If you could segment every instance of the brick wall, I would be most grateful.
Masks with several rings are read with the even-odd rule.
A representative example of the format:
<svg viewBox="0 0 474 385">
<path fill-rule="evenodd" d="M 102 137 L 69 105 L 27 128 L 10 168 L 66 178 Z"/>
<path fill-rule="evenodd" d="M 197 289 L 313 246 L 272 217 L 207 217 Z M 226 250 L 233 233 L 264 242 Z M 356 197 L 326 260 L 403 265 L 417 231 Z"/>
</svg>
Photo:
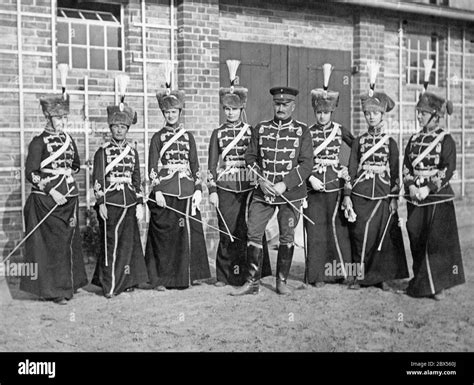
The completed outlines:
<svg viewBox="0 0 474 385">
<path fill-rule="evenodd" d="M 186 92 L 186 103 L 184 111 L 184 118 L 185 126 L 192 132 L 195 137 L 203 182 L 205 185 L 207 166 L 207 159 L 209 140 L 212 130 L 219 126 L 219 100 L 218 96 L 219 84 L 219 6 L 217 0 L 182 0 L 178 6 L 178 87 Z M 211 225 L 217 226 L 217 219 L 208 202 L 207 188 L 204 188 L 202 209 L 204 216 Z M 217 237 L 214 231 L 207 231 L 207 237 Z"/>
</svg>

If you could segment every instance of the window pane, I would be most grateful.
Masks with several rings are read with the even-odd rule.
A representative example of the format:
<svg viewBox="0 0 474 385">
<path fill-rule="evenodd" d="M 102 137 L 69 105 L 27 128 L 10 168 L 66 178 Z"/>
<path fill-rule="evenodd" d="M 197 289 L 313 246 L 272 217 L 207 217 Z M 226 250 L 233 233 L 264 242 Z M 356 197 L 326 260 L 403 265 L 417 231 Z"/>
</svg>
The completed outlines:
<svg viewBox="0 0 474 385">
<path fill-rule="evenodd" d="M 91 48 L 90 51 L 90 69 L 105 69 L 104 50 L 102 49 L 97 49 Z"/>
<path fill-rule="evenodd" d="M 63 43 L 68 44 L 68 24 L 66 23 L 62 23 L 58 22 L 57 27 L 57 42 L 59 43 Z"/>
<path fill-rule="evenodd" d="M 86 45 L 86 25 L 78 24 L 73 24 L 75 23 L 71 24 L 71 30 L 72 44 L 75 44 Z"/>
<path fill-rule="evenodd" d="M 73 47 L 72 48 L 72 67 L 75 68 L 87 68 L 87 52 L 85 48 Z"/>
<path fill-rule="evenodd" d="M 104 45 L 104 27 L 100 26 L 91 25 L 90 28 L 90 45 L 93 46 L 99 46 L 103 47 Z"/>
<path fill-rule="evenodd" d="M 107 55 L 108 53 L 108 61 L 107 59 L 108 70 L 121 70 L 121 51 L 119 50 L 108 50 Z"/>
<path fill-rule="evenodd" d="M 100 13 L 100 17 L 105 21 L 115 21 L 113 17 L 112 16 L 112 15 L 104 13 Z"/>
<path fill-rule="evenodd" d="M 63 10 L 67 17 L 79 19 L 81 19 L 79 12 L 72 10 Z"/>
<path fill-rule="evenodd" d="M 67 46 L 58 46 L 57 57 L 58 64 L 59 63 L 65 63 L 69 64 L 69 50 Z"/>
<path fill-rule="evenodd" d="M 436 83 L 436 74 L 433 70 L 430 75 L 429 84 L 435 85 Z"/>
<path fill-rule="evenodd" d="M 410 76 L 409 83 L 412 84 L 417 84 L 417 74 L 415 69 L 415 71 L 411 70 L 410 72 Z"/>
<path fill-rule="evenodd" d="M 91 12 L 81 11 L 81 12 L 85 19 L 94 20 L 98 21 L 99 19 L 97 17 L 95 12 Z"/>
<path fill-rule="evenodd" d="M 107 29 L 107 43 L 108 47 L 117 47 L 117 48 L 121 47 L 121 32 L 120 28 L 108 26 Z"/>
</svg>

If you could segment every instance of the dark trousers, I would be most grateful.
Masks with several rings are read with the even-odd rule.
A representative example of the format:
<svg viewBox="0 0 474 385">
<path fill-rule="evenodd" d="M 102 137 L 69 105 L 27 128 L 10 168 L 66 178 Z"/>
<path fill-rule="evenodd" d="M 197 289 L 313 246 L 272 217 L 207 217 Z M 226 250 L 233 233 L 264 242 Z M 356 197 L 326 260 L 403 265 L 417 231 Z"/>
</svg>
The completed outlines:
<svg viewBox="0 0 474 385">
<path fill-rule="evenodd" d="M 250 206 L 248 224 L 248 243 L 261 246 L 266 227 L 276 209 L 278 208 L 277 218 L 279 227 L 279 240 L 281 245 L 293 244 L 294 238 L 294 232 L 298 222 L 299 216 L 299 211 L 296 210 L 287 203 L 283 204 L 273 205 L 259 200 L 253 199 Z M 301 205 L 301 201 L 292 203 L 299 208 Z"/>
</svg>

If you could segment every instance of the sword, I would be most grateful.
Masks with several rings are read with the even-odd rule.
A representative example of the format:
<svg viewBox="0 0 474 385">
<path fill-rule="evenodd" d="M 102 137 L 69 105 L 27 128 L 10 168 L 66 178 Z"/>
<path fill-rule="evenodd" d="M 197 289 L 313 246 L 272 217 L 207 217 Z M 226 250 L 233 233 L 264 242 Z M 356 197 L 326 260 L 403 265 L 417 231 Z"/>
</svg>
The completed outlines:
<svg viewBox="0 0 474 385">
<path fill-rule="evenodd" d="M 37 230 L 42 223 L 48 218 L 59 205 L 60 204 L 56 204 L 43 218 L 29 233 L 25 236 L 13 250 L 9 253 L 7 257 L 3 259 L 2 263 L 5 263 L 18 249 L 33 233 L 33 232 Z M 69 189 L 65 196 L 66 198 L 69 194 L 69 193 L 75 188 L 71 187 L 73 188 Z"/>
<path fill-rule="evenodd" d="M 104 230 L 103 228 L 104 234 L 104 242 L 105 262 L 105 266 L 108 267 L 107 237 L 107 230 L 106 226 L 107 222 L 107 218 L 103 218 L 104 224 Z M 106 194 L 107 192 L 105 180 L 106 177 L 105 172 L 106 168 L 105 167 L 105 156 L 106 156 L 105 152 L 105 148 L 102 148 L 103 152 L 102 167 L 103 165 L 103 180 L 104 200 L 104 204 L 106 208 Z"/>
<path fill-rule="evenodd" d="M 274 184 L 269 181 L 258 173 L 253 167 L 255 167 L 253 165 L 251 166 L 249 165 L 250 170 L 254 172 L 257 176 L 269 183 L 273 186 Z M 282 194 L 278 196 L 280 196 L 283 199 L 293 208 L 297 211 L 299 212 L 299 208 L 298 208 Z M 303 213 L 300 214 L 304 217 L 302 218 L 304 218 L 313 225 L 315 225 L 315 223 L 308 217 Z"/>
<path fill-rule="evenodd" d="M 390 223 L 391 219 L 393 215 L 393 211 L 392 213 L 390 213 L 388 220 L 383 233 L 382 236 L 380 243 L 377 249 L 377 251 L 381 251 L 382 245 L 384 239 Z"/>
<path fill-rule="evenodd" d="M 182 212 L 167 205 L 163 207 L 171 210 L 186 217 L 192 219 L 200 223 L 205 226 L 207 226 L 212 229 L 216 230 L 230 237 L 238 240 L 242 240 L 240 239 L 219 229 L 200 220 L 194 217 Z M 151 198 L 146 199 L 153 202 L 156 204 L 155 200 Z"/>
<path fill-rule="evenodd" d="M 223 222 L 228 234 L 230 238 L 231 242 L 234 242 L 234 239 L 227 224 L 226 223 L 222 214 L 217 205 L 216 208 L 216 209 L 222 221 Z"/>
</svg>

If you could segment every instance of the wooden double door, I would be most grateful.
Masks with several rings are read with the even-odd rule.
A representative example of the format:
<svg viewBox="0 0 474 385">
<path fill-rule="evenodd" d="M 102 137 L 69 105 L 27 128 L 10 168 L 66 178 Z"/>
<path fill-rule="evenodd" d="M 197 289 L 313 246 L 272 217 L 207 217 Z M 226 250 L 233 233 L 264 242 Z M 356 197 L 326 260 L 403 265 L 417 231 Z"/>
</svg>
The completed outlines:
<svg viewBox="0 0 474 385">
<path fill-rule="evenodd" d="M 351 51 L 326 50 L 287 46 L 230 41 L 220 41 L 220 86 L 229 86 L 229 77 L 226 63 L 226 59 L 236 59 L 242 61 L 237 73 L 241 85 L 247 87 L 249 91 L 246 113 L 248 122 L 254 125 L 262 120 L 270 119 L 273 115 L 271 96 L 268 91 L 271 87 L 280 85 L 297 88 L 300 92 L 297 99 L 297 106 L 294 114 L 295 118 L 310 125 L 316 122 L 311 104 L 311 89 L 323 87 L 323 75 L 322 64 L 331 63 L 334 67 L 329 84 L 329 88 L 340 93 L 339 105 L 333 117 L 338 122 L 351 129 Z M 224 116 L 221 111 L 221 121 L 224 121 Z"/>
</svg>

